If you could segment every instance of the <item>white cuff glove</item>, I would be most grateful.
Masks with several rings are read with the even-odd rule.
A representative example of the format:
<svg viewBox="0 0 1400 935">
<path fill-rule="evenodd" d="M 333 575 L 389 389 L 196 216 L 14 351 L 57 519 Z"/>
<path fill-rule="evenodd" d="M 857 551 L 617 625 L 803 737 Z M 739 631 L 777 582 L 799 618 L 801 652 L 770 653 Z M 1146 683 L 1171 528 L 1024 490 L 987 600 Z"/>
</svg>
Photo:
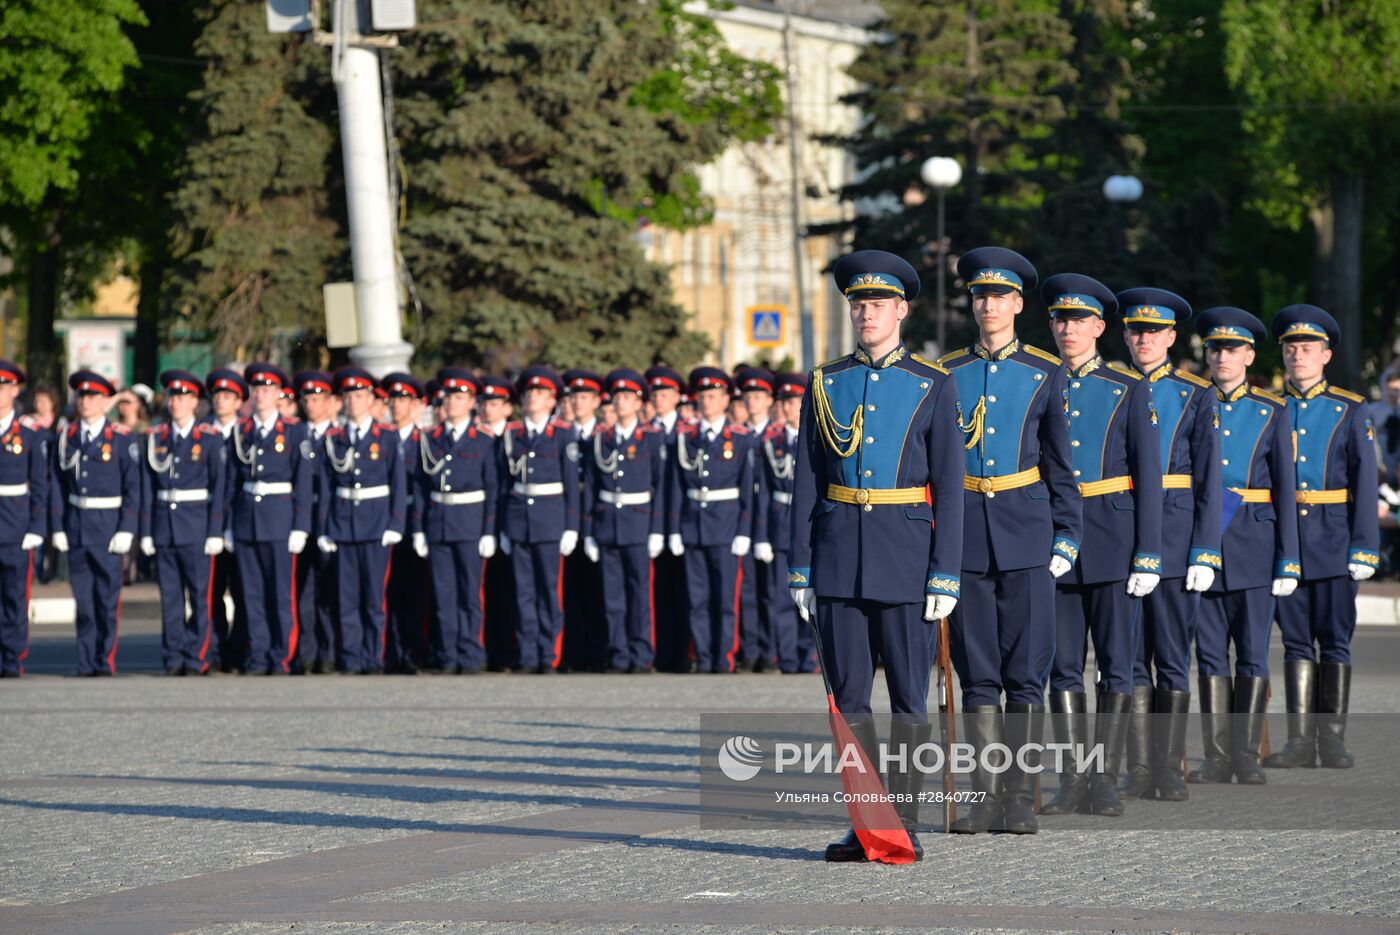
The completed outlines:
<svg viewBox="0 0 1400 935">
<path fill-rule="evenodd" d="M 948 617 L 956 606 L 959 599 L 946 595 L 926 595 L 923 619 L 928 622 L 936 622 Z"/>
<path fill-rule="evenodd" d="M 402 533 L 391 530 L 385 530 L 381 538 L 381 546 L 386 547 L 391 547 L 401 542 L 403 538 Z"/>
<path fill-rule="evenodd" d="M 147 557 L 153 556 L 156 551 L 156 546 L 153 537 L 149 536 L 142 536 L 139 541 L 140 552 Z"/>
<path fill-rule="evenodd" d="M 54 548 L 61 553 L 67 553 L 69 550 L 69 543 L 65 532 L 61 531 L 57 531 L 52 534 L 52 540 Z"/>
<path fill-rule="evenodd" d="M 584 554 L 591 563 L 597 563 L 600 559 L 600 552 L 598 544 L 593 537 L 589 536 L 584 538 L 583 543 Z"/>
<path fill-rule="evenodd" d="M 1212 586 L 1215 579 L 1215 572 L 1212 567 L 1201 565 L 1191 565 L 1187 568 L 1184 586 L 1187 592 L 1207 592 Z"/>
<path fill-rule="evenodd" d="M 811 588 L 790 588 L 790 593 L 803 620 L 810 622 L 814 617 L 816 605 L 816 598 L 815 591 Z"/>
<path fill-rule="evenodd" d="M 1272 583 L 1271 590 L 1272 597 L 1280 598 L 1285 598 L 1292 595 L 1296 591 L 1298 584 L 1298 580 L 1293 578 L 1275 578 Z"/>
<path fill-rule="evenodd" d="M 1053 577 L 1057 579 L 1070 571 L 1072 566 L 1068 559 L 1060 555 L 1053 555 L 1048 566 L 1049 570 Z"/>
<path fill-rule="evenodd" d="M 743 557 L 749 553 L 751 546 L 751 541 L 750 537 L 744 536 L 737 536 L 733 541 L 731 548 L 731 554 L 736 556 Z"/>
<path fill-rule="evenodd" d="M 1151 573 L 1131 573 L 1127 581 L 1126 591 L 1130 596 L 1140 598 L 1147 596 L 1156 588 L 1160 581 L 1160 575 Z"/>
<path fill-rule="evenodd" d="M 658 557 L 665 548 L 664 536 L 658 533 L 648 534 L 647 543 L 647 551 L 650 559 L 654 559 Z"/>
<path fill-rule="evenodd" d="M 774 557 L 774 551 L 771 543 L 765 542 L 759 542 L 754 544 L 753 549 L 753 554 L 756 561 L 767 564 L 773 563 Z"/>
<path fill-rule="evenodd" d="M 204 544 L 203 551 L 206 556 L 215 556 L 221 554 L 225 548 L 225 542 L 223 538 L 219 536 L 206 537 Z"/>
<path fill-rule="evenodd" d="M 323 553 L 328 554 L 336 552 L 338 548 L 334 541 L 323 535 L 317 537 L 316 544 L 319 550 Z"/>
<path fill-rule="evenodd" d="M 41 545 L 44 541 L 42 536 L 34 533 L 26 533 L 23 537 L 21 547 L 23 551 L 31 551 Z"/>
<path fill-rule="evenodd" d="M 308 533 L 304 531 L 294 530 L 289 534 L 288 546 L 289 552 L 293 555 L 299 555 L 304 550 L 308 540 Z"/>
<path fill-rule="evenodd" d="M 412 548 L 419 558 L 428 558 L 428 546 L 425 532 L 415 532 L 412 537 Z"/>
<path fill-rule="evenodd" d="M 506 534 L 502 533 L 499 536 L 499 547 L 502 554 L 509 556 L 513 550 L 512 542 Z"/>
<path fill-rule="evenodd" d="M 1376 568 L 1372 566 L 1356 563 L 1348 563 L 1348 571 L 1352 580 L 1359 582 L 1364 581 L 1370 578 L 1375 574 Z"/>
<path fill-rule="evenodd" d="M 577 547 L 579 538 L 577 531 L 571 530 L 566 530 L 562 535 L 560 541 L 560 552 L 563 557 L 568 557 L 573 554 Z"/>
<path fill-rule="evenodd" d="M 235 545 L 232 530 L 225 530 L 222 536 L 224 544 L 224 551 L 231 554 L 234 552 Z"/>
<path fill-rule="evenodd" d="M 116 532 L 109 543 L 108 548 L 109 553 L 125 555 L 130 552 L 133 542 L 134 537 L 132 533 L 128 532 Z"/>
<path fill-rule="evenodd" d="M 496 554 L 497 548 L 497 543 L 495 537 L 488 535 L 484 535 L 479 539 L 478 546 L 478 552 L 479 556 L 485 559 L 490 559 Z"/>
<path fill-rule="evenodd" d="M 685 550 L 681 534 L 670 534 L 668 538 L 668 547 L 672 555 L 678 557 L 684 554 Z"/>
</svg>

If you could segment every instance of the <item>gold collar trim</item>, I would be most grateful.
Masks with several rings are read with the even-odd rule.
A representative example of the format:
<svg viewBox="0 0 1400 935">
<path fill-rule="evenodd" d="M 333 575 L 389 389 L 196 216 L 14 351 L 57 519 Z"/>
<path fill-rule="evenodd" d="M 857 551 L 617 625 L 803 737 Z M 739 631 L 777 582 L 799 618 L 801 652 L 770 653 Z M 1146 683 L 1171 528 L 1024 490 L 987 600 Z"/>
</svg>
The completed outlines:
<svg viewBox="0 0 1400 935">
<path fill-rule="evenodd" d="M 1173 365 L 1169 360 L 1150 372 L 1144 372 L 1144 376 L 1150 383 L 1154 383 L 1167 376 L 1173 372 Z"/>
<path fill-rule="evenodd" d="M 1324 392 L 1328 387 L 1328 381 L 1324 378 L 1305 392 L 1300 390 L 1293 384 L 1289 381 L 1286 385 L 1287 394 L 1292 397 L 1306 400 L 1310 400 Z"/>
<path fill-rule="evenodd" d="M 880 362 L 875 363 L 864 348 L 858 347 L 854 353 L 854 357 L 857 362 L 876 369 L 885 369 L 905 357 L 907 353 L 906 347 L 901 343 L 897 348 L 884 357 Z"/>
<path fill-rule="evenodd" d="M 1104 365 L 1104 362 L 1101 356 L 1097 355 L 1085 363 L 1077 370 L 1071 369 L 1068 374 L 1073 377 L 1083 377 Z"/>
<path fill-rule="evenodd" d="M 1228 394 L 1227 394 L 1217 385 L 1215 389 L 1218 401 L 1233 403 L 1238 401 L 1248 394 L 1250 386 L 1246 379 L 1241 384 Z"/>
<path fill-rule="evenodd" d="M 979 342 L 975 342 L 969 349 L 971 353 L 985 360 L 996 361 L 1003 361 L 1022 348 L 1018 339 L 1013 338 L 1011 342 L 1002 348 L 994 352 L 988 352 Z"/>
</svg>

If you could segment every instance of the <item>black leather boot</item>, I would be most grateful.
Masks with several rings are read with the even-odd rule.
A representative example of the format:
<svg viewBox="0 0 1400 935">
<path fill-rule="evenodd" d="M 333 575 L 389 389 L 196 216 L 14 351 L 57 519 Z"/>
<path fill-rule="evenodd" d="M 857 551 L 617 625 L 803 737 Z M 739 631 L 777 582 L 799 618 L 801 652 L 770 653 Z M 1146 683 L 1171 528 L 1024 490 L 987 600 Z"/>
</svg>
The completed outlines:
<svg viewBox="0 0 1400 935">
<path fill-rule="evenodd" d="M 1147 685 L 1134 685 L 1129 715 L 1126 748 L 1126 768 L 1123 782 L 1119 790 L 1123 798 L 1152 798 L 1155 790 L 1151 758 L 1153 746 L 1155 723 L 1152 717 L 1154 693 L 1153 686 Z"/>
<path fill-rule="evenodd" d="M 1154 698 L 1155 722 L 1153 730 L 1153 779 L 1157 798 L 1162 801 L 1186 801 L 1189 797 L 1189 790 L 1184 780 L 1182 767 L 1191 693 L 1158 689 Z"/>
<path fill-rule="evenodd" d="M 917 768 L 915 749 L 930 742 L 932 734 L 932 724 L 919 716 L 892 715 L 889 748 L 892 756 L 897 754 L 902 745 L 905 749 L 902 763 L 891 762 L 891 771 L 887 780 L 887 791 L 896 796 L 895 809 L 910 838 L 916 860 L 922 860 L 923 849 L 917 833 L 920 805 L 919 798 L 925 783 L 925 773 Z M 918 757 L 922 761 L 927 762 L 927 757 Z"/>
<path fill-rule="evenodd" d="M 1127 732 L 1131 695 L 1119 692 L 1101 692 L 1097 699 L 1095 731 L 1095 743 L 1104 745 L 1104 769 L 1102 773 L 1090 776 L 1089 809 L 1092 814 L 1107 817 L 1117 817 L 1123 814 L 1123 806 L 1116 791 Z"/>
<path fill-rule="evenodd" d="M 1350 664 L 1336 663 L 1321 663 L 1318 668 L 1317 736 L 1318 756 L 1324 768 L 1352 768 L 1355 759 L 1345 746 L 1345 735 L 1352 668 Z"/>
<path fill-rule="evenodd" d="M 1045 706 L 1020 703 L 1007 703 L 1004 721 L 1005 742 L 1012 752 L 1013 760 L 1003 777 L 1004 794 L 1003 799 L 1004 820 L 1003 831 L 1013 834 L 1034 834 L 1039 830 L 1034 808 L 1036 779 L 1039 774 L 1036 770 L 1040 763 L 1040 751 L 1026 749 L 1030 743 L 1038 744 L 1042 741 Z M 1024 761 L 1029 772 L 1021 767 L 1018 757 Z"/>
<path fill-rule="evenodd" d="M 1188 774 L 1187 781 L 1193 783 L 1229 783 L 1234 774 L 1230 754 L 1230 720 L 1232 681 L 1229 676 L 1199 676 L 1199 693 L 1201 701 L 1201 719 L 1205 756 L 1201 766 Z"/>
<path fill-rule="evenodd" d="M 847 718 L 847 723 L 866 755 L 873 768 L 878 771 L 880 765 L 879 744 L 875 722 L 870 715 Z M 840 840 L 827 845 L 825 852 L 825 860 L 829 862 L 862 862 L 866 860 L 865 852 L 853 828 Z M 840 759 L 841 751 L 837 751 L 837 758 Z"/>
<path fill-rule="evenodd" d="M 978 763 L 972 773 L 973 790 L 982 794 L 980 802 L 974 803 L 967 814 L 953 822 L 949 829 L 951 833 L 967 834 L 1001 830 L 1004 819 L 1001 774 L 980 769 L 981 752 L 990 744 L 1002 742 L 1003 726 L 1000 706 L 973 706 L 965 710 L 964 718 L 967 740 L 976 752 Z"/>
<path fill-rule="evenodd" d="M 1268 781 L 1259 761 L 1259 755 L 1267 700 L 1268 680 L 1264 678 L 1236 676 L 1234 684 L 1234 713 L 1232 717 L 1232 765 L 1236 780 L 1239 784 L 1264 784 Z"/>
<path fill-rule="evenodd" d="M 1316 766 L 1317 752 L 1316 726 L 1314 715 L 1318 665 L 1310 660 L 1292 660 L 1285 662 L 1285 680 L 1288 741 L 1282 749 L 1269 755 L 1262 765 L 1268 768 L 1311 768 Z"/>
<path fill-rule="evenodd" d="M 1090 744 L 1087 716 L 1087 694 L 1083 692 L 1053 691 L 1049 696 L 1052 730 L 1056 744 L 1070 744 L 1070 750 L 1061 754 L 1062 769 L 1059 775 L 1059 787 L 1052 801 L 1042 804 L 1041 815 L 1049 816 L 1071 814 L 1087 809 L 1089 782 L 1088 775 L 1079 770 L 1076 755 L 1080 751 L 1086 752 Z"/>
</svg>

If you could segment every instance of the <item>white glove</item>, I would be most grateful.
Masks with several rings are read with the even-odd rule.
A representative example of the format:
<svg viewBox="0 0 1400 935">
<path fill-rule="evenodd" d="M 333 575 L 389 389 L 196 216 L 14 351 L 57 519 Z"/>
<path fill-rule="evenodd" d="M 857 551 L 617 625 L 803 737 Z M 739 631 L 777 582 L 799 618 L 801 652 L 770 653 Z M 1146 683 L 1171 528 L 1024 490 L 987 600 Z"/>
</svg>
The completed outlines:
<svg viewBox="0 0 1400 935">
<path fill-rule="evenodd" d="M 402 533 L 391 530 L 385 530 L 381 538 L 381 546 L 386 547 L 391 547 L 401 542 L 403 538 Z"/>
<path fill-rule="evenodd" d="M 684 554 L 685 550 L 681 534 L 670 534 L 668 538 L 668 547 L 673 556 L 679 557 Z"/>
<path fill-rule="evenodd" d="M 336 552 L 338 548 L 334 541 L 323 535 L 317 537 L 316 544 L 319 550 L 323 553 L 328 554 Z"/>
<path fill-rule="evenodd" d="M 1368 565 L 1357 563 L 1348 563 L 1348 571 L 1352 580 L 1359 582 L 1364 581 L 1370 578 L 1375 574 L 1376 568 Z"/>
<path fill-rule="evenodd" d="M 42 536 L 34 533 L 26 533 L 22 540 L 21 547 L 23 551 L 31 551 L 41 545 L 44 541 Z"/>
<path fill-rule="evenodd" d="M 428 554 L 428 546 L 425 533 L 419 532 L 415 532 L 412 537 L 412 546 L 415 553 L 421 558 L 427 558 Z"/>
<path fill-rule="evenodd" d="M 949 616 L 957 604 L 958 599 L 947 595 L 926 595 L 923 619 L 928 622 L 936 622 Z"/>
<path fill-rule="evenodd" d="M 153 537 L 149 536 L 142 536 L 139 541 L 140 552 L 147 557 L 153 556 L 156 551 L 156 546 Z"/>
<path fill-rule="evenodd" d="M 774 551 L 771 543 L 765 542 L 759 542 L 754 544 L 753 549 L 753 554 L 756 561 L 767 564 L 773 563 L 774 557 Z"/>
<path fill-rule="evenodd" d="M 562 535 L 560 541 L 560 552 L 563 557 L 567 557 L 573 554 L 578 544 L 578 533 L 573 530 L 566 530 Z"/>
<path fill-rule="evenodd" d="M 231 554 L 234 552 L 235 545 L 232 530 L 225 530 L 223 533 L 224 551 Z"/>
<path fill-rule="evenodd" d="M 747 555 L 751 547 L 751 541 L 750 537 L 744 536 L 737 536 L 733 541 L 731 548 L 731 554 L 740 557 Z"/>
<path fill-rule="evenodd" d="M 501 553 L 508 556 L 512 554 L 513 547 L 512 542 L 506 534 L 502 533 L 499 536 L 499 546 Z"/>
<path fill-rule="evenodd" d="M 497 553 L 497 542 L 495 537 L 491 535 L 482 535 L 478 542 L 478 555 L 484 559 L 490 559 Z"/>
<path fill-rule="evenodd" d="M 593 537 L 589 536 L 584 538 L 583 545 L 585 555 L 589 561 L 596 564 L 600 559 L 600 552 L 598 544 Z"/>
<path fill-rule="evenodd" d="M 1140 598 L 1147 596 L 1156 588 L 1160 581 L 1160 575 L 1152 573 L 1131 573 L 1127 581 L 1126 591 L 1130 596 Z"/>
<path fill-rule="evenodd" d="M 1184 586 L 1188 592 L 1207 592 L 1212 586 L 1215 579 L 1215 572 L 1213 568 L 1203 565 L 1191 565 L 1187 568 Z"/>
<path fill-rule="evenodd" d="M 804 621 L 810 621 L 815 613 L 816 597 L 814 590 L 810 588 L 790 588 L 790 593 L 797 607 L 799 613 Z"/>
<path fill-rule="evenodd" d="M 1053 577 L 1057 579 L 1070 571 L 1072 566 L 1068 559 L 1060 555 L 1053 555 L 1048 566 L 1049 570 Z"/>
<path fill-rule="evenodd" d="M 221 554 L 225 548 L 225 543 L 222 537 L 215 536 L 205 538 L 203 551 L 206 556 L 215 556 Z"/>
<path fill-rule="evenodd" d="M 52 534 L 52 542 L 55 549 L 61 553 L 65 553 L 69 551 L 69 543 L 65 532 L 61 531 L 57 531 Z"/>
<path fill-rule="evenodd" d="M 1285 598 L 1291 596 L 1296 590 L 1298 584 L 1298 580 L 1293 578 L 1275 578 L 1272 583 L 1271 590 L 1272 597 L 1280 598 Z"/>
<path fill-rule="evenodd" d="M 665 537 L 661 534 L 649 534 L 647 540 L 647 551 L 650 559 L 654 559 L 658 557 L 664 549 L 665 545 Z"/>
<path fill-rule="evenodd" d="M 109 543 L 108 548 L 109 553 L 125 555 L 130 552 L 133 542 L 134 537 L 132 533 L 128 532 L 116 532 Z"/>
<path fill-rule="evenodd" d="M 302 553 L 308 541 L 308 532 L 298 530 L 294 530 L 289 534 L 288 545 L 289 552 L 293 555 L 298 555 Z"/>
</svg>

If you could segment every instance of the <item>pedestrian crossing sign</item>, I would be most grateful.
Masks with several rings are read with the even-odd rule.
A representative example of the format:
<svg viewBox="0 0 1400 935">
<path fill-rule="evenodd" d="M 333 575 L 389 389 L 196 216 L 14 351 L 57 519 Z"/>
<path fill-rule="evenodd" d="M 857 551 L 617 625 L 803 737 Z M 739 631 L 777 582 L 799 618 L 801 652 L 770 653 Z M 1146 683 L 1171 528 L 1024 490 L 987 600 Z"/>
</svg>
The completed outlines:
<svg viewBox="0 0 1400 935">
<path fill-rule="evenodd" d="M 751 306 L 746 309 L 746 315 L 748 326 L 748 343 L 753 346 L 768 347 L 783 345 L 787 312 L 786 306 L 776 305 L 763 306 Z"/>
</svg>

